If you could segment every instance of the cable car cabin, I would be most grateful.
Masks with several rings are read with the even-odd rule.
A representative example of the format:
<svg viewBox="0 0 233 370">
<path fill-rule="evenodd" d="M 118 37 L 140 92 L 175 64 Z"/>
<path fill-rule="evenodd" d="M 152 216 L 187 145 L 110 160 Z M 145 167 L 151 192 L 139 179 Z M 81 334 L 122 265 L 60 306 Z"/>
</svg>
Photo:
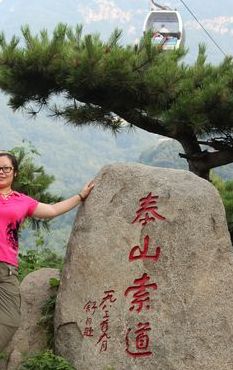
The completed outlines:
<svg viewBox="0 0 233 370">
<path fill-rule="evenodd" d="M 156 45 L 160 45 L 165 50 L 172 50 L 177 49 L 184 44 L 184 34 L 183 23 L 180 15 L 178 11 L 172 10 L 151 10 L 151 11 L 146 18 L 144 25 L 143 31 L 147 33 L 150 29 L 153 33 L 153 43 Z"/>
</svg>

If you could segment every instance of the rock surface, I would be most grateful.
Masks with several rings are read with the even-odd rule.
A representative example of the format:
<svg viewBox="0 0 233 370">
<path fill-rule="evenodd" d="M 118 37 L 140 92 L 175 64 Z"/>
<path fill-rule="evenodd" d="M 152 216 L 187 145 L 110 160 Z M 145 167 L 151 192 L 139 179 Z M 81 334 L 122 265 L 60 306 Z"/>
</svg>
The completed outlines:
<svg viewBox="0 0 233 370">
<path fill-rule="evenodd" d="M 58 295 L 55 324 L 57 352 L 68 359 L 77 370 L 166 370 L 202 369 L 207 370 L 233 370 L 233 319 L 232 315 L 233 299 L 233 261 L 232 248 L 226 223 L 224 207 L 216 190 L 211 184 L 189 172 L 151 167 L 138 164 L 117 164 L 104 167 L 95 179 L 96 185 L 90 196 L 80 208 L 74 225 L 68 247 L 63 275 Z"/>
<path fill-rule="evenodd" d="M 45 329 L 38 325 L 38 323 L 42 316 L 41 309 L 52 293 L 52 289 L 49 283 L 50 278 L 59 278 L 60 276 L 59 270 L 51 268 L 43 268 L 27 275 L 22 282 L 20 286 L 21 294 L 21 324 L 14 336 L 6 351 L 8 358 L 5 365 L 0 365 L 0 370 L 17 370 L 25 354 L 35 353 L 44 350 L 47 346 L 47 339 Z"/>
</svg>

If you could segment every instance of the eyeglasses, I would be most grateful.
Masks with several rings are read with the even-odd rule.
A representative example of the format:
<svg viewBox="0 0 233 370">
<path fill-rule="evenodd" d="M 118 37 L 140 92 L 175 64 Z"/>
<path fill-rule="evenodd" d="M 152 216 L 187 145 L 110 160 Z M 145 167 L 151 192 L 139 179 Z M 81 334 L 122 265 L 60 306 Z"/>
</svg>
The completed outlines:
<svg viewBox="0 0 233 370">
<path fill-rule="evenodd" d="M 4 167 L 0 167 L 0 172 L 2 169 L 3 173 L 7 174 L 11 172 L 14 168 L 15 167 L 6 166 L 2 166 Z"/>
</svg>

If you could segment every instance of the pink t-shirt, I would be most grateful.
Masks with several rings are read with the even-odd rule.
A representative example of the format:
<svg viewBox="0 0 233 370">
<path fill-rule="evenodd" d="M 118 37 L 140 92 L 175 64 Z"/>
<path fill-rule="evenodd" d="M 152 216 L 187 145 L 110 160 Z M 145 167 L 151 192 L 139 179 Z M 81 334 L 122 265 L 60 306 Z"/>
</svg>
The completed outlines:
<svg viewBox="0 0 233 370">
<path fill-rule="evenodd" d="M 38 204 L 38 201 L 24 194 L 13 191 L 9 197 L 5 200 L 0 194 L 0 261 L 8 263 L 15 266 L 18 266 L 18 231 L 19 227 L 26 217 L 31 217 Z"/>
</svg>

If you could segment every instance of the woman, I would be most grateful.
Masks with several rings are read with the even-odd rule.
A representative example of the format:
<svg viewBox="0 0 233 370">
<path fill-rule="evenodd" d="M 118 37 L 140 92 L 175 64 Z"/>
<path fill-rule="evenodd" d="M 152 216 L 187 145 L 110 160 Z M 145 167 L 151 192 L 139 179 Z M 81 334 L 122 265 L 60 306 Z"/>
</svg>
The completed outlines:
<svg viewBox="0 0 233 370">
<path fill-rule="evenodd" d="M 86 199 L 94 186 L 93 182 L 87 183 L 79 194 L 65 200 L 52 205 L 41 203 L 34 199 L 21 193 L 12 190 L 13 179 L 17 176 L 18 166 L 15 156 L 7 152 L 0 152 L 0 352 L 4 349 L 19 326 L 20 316 L 20 298 L 17 266 L 18 268 L 18 231 L 19 227 L 26 217 L 33 217 L 41 219 L 52 218 L 62 214 L 72 209 Z"/>
</svg>

